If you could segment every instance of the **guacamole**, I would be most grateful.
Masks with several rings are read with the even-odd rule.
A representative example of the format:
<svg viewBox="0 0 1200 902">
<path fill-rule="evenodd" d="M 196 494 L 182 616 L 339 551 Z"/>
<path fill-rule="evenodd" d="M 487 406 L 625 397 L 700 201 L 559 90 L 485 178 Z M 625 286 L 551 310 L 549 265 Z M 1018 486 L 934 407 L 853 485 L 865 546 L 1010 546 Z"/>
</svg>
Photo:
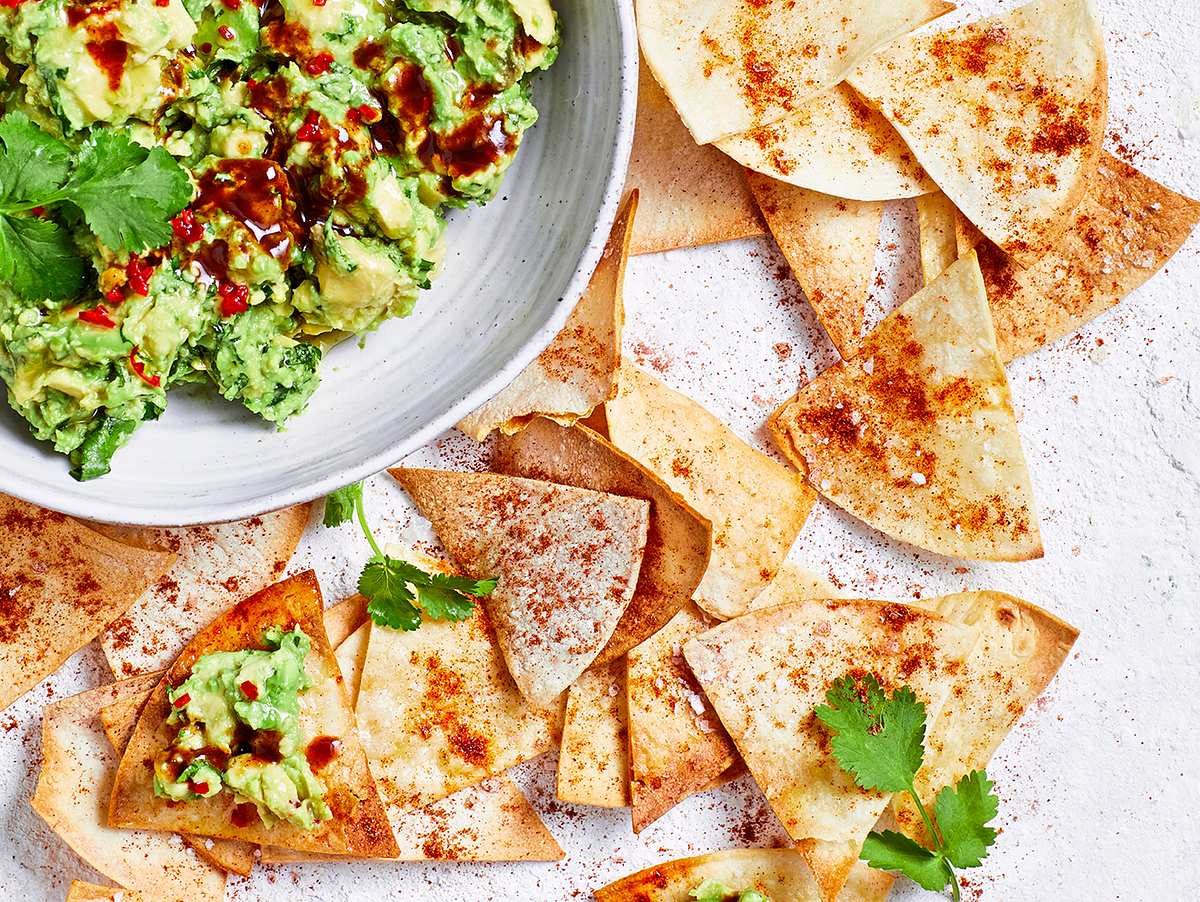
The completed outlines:
<svg viewBox="0 0 1200 902">
<path fill-rule="evenodd" d="M 733 891 L 720 881 L 708 879 L 690 892 L 690 897 L 698 902 L 772 902 L 769 898 L 757 890 L 750 888 L 739 891 Z"/>
<path fill-rule="evenodd" d="M 154 793 L 178 802 L 212 797 L 228 789 L 240 805 L 252 804 L 264 824 L 282 821 L 307 830 L 332 816 L 323 798 L 326 787 L 313 768 L 326 766 L 339 745 L 335 737 L 304 737 L 299 722 L 300 694 L 310 685 L 303 667 L 311 642 L 299 626 L 287 631 L 273 626 L 263 634 L 264 650 L 216 652 L 199 657 L 186 680 L 166 691 L 171 710 L 166 723 L 177 731 L 170 745 L 154 761 Z"/>
<path fill-rule="evenodd" d="M 10 223 L 35 232 L 37 217 L 65 228 L 87 269 L 84 290 L 54 299 L 0 284 L 0 371 L 10 403 L 37 437 L 70 456 L 77 479 L 108 473 L 111 458 L 141 424 L 162 415 L 171 387 L 201 382 L 277 427 L 302 410 L 318 384 L 322 352 L 341 337 L 369 332 L 389 318 L 406 316 L 438 270 L 448 209 L 491 200 L 537 112 L 531 100 L 530 74 L 551 65 L 557 54 L 559 24 L 546 0 L 0 0 L 0 95 L 5 113 L 21 115 L 68 148 L 78 149 L 101 131 L 117 130 L 145 148 L 163 148 L 187 172 L 192 200 L 172 217 L 166 243 L 137 253 L 105 244 L 71 208 L 18 209 Z M 136 203 L 137 184 L 106 201 Z M 0 229 L 0 257 L 17 247 Z M 9 187 L 0 171 L 0 204 Z"/>
</svg>

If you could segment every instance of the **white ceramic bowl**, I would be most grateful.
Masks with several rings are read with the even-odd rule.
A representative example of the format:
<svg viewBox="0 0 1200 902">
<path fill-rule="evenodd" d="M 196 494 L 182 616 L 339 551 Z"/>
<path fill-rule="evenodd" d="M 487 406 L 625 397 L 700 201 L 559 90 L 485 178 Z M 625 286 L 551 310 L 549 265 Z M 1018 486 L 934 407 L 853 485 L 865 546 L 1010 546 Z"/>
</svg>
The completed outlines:
<svg viewBox="0 0 1200 902">
<path fill-rule="evenodd" d="M 0 400 L 0 490 L 64 513 L 103 521 L 156 525 L 181 525 L 239 519 L 317 497 L 382 469 L 428 441 L 501 389 L 541 352 L 563 324 L 599 260 L 619 200 L 632 139 L 636 98 L 637 54 L 632 4 L 625 0 L 558 0 L 564 44 L 556 65 L 536 78 L 533 97 L 542 117 L 526 137 L 498 197 L 486 207 L 453 213 L 447 232 L 447 256 L 442 272 L 409 319 L 390 322 L 368 337 L 364 349 L 350 341 L 332 350 L 324 360 L 322 383 L 306 411 L 280 433 L 205 389 L 174 389 L 164 418 L 145 425 L 116 457 L 110 475 L 82 484 L 69 478 L 67 461 L 31 439 L 24 422 Z"/>
</svg>

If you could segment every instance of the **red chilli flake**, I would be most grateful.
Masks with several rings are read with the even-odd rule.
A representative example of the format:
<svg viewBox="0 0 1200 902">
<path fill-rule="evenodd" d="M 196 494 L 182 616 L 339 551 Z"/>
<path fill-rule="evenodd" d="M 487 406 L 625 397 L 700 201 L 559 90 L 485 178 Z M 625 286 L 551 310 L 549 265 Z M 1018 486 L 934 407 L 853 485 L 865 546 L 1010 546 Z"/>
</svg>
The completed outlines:
<svg viewBox="0 0 1200 902">
<path fill-rule="evenodd" d="M 155 0 L 155 5 L 161 8 L 167 8 L 170 4 L 170 0 Z"/>
<path fill-rule="evenodd" d="M 222 0 L 223 5 L 230 10 L 235 11 L 239 10 L 241 6 L 241 0 Z"/>
<path fill-rule="evenodd" d="M 218 295 L 220 299 L 220 311 L 222 316 L 227 318 L 246 311 L 248 307 L 249 287 L 242 284 L 227 282 L 222 282 L 218 288 Z"/>
<path fill-rule="evenodd" d="M 246 680 L 241 683 L 239 687 L 244 695 L 251 701 L 257 700 L 259 696 L 258 690 L 256 686 L 252 681 Z"/>
<path fill-rule="evenodd" d="M 149 296 L 149 283 L 154 268 L 136 256 L 131 256 L 126 268 L 126 274 L 129 287 L 138 294 L 142 296 Z"/>
<path fill-rule="evenodd" d="M 78 319 L 96 326 L 107 329 L 111 329 L 116 327 L 116 323 L 112 320 L 107 311 L 103 306 L 98 306 L 94 308 L 80 312 Z"/>
<path fill-rule="evenodd" d="M 203 226 L 197 222 L 191 209 L 185 209 L 171 221 L 172 228 L 176 236 L 185 243 L 193 243 L 202 239 L 204 234 Z"/>
<path fill-rule="evenodd" d="M 180 709 L 187 705 L 190 700 L 190 694 L 184 692 L 184 694 L 176 698 L 173 705 L 176 709 Z M 134 352 L 136 354 L 136 348 Z"/>
<path fill-rule="evenodd" d="M 39 217 L 43 217 L 46 212 L 46 208 L 43 206 L 34 206 L 30 211 L 33 216 Z M 1 6 L 5 4 L 0 3 Z"/>
<path fill-rule="evenodd" d="M 312 0 L 312 5 L 316 7 L 324 7 L 326 4 L 326 0 Z"/>
<path fill-rule="evenodd" d="M 311 75 L 316 76 L 327 72 L 333 62 L 333 54 L 327 51 L 323 51 L 310 58 L 305 66 L 306 72 Z"/>
<path fill-rule="evenodd" d="M 233 41 L 235 37 L 234 31 L 227 26 L 223 25 L 218 28 L 218 35 L 226 41 Z"/>
<path fill-rule="evenodd" d="M 134 346 L 129 355 L 129 360 L 131 368 L 140 379 L 152 388 L 158 388 L 161 384 L 161 378 L 157 375 L 148 375 L 145 370 L 145 363 L 138 358 L 139 347 Z M 190 700 L 190 696 L 186 694 L 176 699 L 175 704 L 176 709 L 182 707 Z"/>
<path fill-rule="evenodd" d="M 125 295 L 123 287 L 114 287 L 105 293 L 105 298 L 112 303 L 120 305 L 125 299 Z"/>
<path fill-rule="evenodd" d="M 320 116 L 318 112 L 310 109 L 302 125 L 296 134 L 296 140 L 304 142 L 311 142 L 316 140 L 321 136 L 320 121 Z"/>
<path fill-rule="evenodd" d="M 208 782 L 198 782 L 189 781 L 189 787 L 194 794 L 201 795 L 206 794 L 209 790 Z"/>
</svg>

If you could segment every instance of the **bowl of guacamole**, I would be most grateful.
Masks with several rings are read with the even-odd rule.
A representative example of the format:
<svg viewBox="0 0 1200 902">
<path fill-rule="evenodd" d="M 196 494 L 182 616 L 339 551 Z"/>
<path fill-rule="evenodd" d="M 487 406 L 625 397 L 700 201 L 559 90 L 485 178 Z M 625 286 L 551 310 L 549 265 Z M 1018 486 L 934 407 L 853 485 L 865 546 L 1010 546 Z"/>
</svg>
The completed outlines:
<svg viewBox="0 0 1200 902">
<path fill-rule="evenodd" d="M 588 279 L 615 211 L 631 138 L 636 59 L 630 11 L 615 3 L 536 0 L 0 0 L 0 374 L 8 407 L 0 417 L 0 489 L 66 512 L 111 521 L 175 525 L 245 516 L 311 497 L 387 465 L 443 429 L 505 384 L 549 342 Z"/>
</svg>

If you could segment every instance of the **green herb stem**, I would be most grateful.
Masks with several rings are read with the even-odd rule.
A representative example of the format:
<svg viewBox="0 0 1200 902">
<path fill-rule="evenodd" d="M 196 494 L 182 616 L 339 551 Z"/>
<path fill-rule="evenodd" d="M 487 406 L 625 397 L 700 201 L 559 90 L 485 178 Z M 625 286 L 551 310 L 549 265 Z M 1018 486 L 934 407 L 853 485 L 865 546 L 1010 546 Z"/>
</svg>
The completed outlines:
<svg viewBox="0 0 1200 902">
<path fill-rule="evenodd" d="M 914 803 L 922 818 L 927 833 L 935 845 L 938 853 L 950 874 L 950 882 L 953 902 L 960 902 L 960 886 L 953 866 L 946 855 L 946 843 L 934 820 L 922 802 L 913 784 L 910 784 L 906 791 Z"/>
<path fill-rule="evenodd" d="M 364 501 L 362 492 L 359 492 L 355 499 L 354 504 L 357 518 L 361 529 L 368 541 L 375 555 L 381 557 L 385 557 L 373 534 L 366 518 Z"/>
</svg>

